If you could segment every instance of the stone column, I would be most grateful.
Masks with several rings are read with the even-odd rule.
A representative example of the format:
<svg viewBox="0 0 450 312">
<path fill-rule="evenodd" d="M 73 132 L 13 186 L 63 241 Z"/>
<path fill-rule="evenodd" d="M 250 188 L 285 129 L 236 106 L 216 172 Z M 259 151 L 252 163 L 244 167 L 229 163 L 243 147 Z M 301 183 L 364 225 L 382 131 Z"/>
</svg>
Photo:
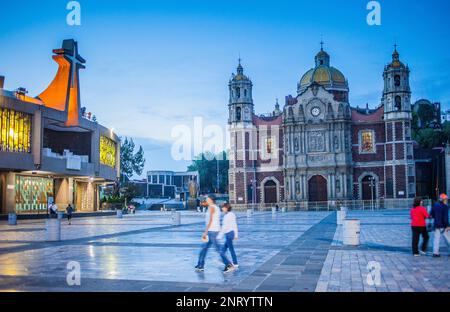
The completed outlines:
<svg viewBox="0 0 450 312">
<path fill-rule="evenodd" d="M 42 111 L 40 110 L 36 110 L 33 116 L 32 121 L 32 137 L 31 141 L 32 145 L 32 152 L 34 163 L 36 167 L 40 166 L 42 162 L 42 131 Z"/>
</svg>

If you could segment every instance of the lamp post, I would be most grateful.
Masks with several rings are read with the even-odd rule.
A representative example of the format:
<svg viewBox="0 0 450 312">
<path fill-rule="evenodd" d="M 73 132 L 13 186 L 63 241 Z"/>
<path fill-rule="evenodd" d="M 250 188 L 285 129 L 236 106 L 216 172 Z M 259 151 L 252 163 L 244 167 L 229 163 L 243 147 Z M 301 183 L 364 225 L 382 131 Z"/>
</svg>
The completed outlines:
<svg viewBox="0 0 450 312">
<path fill-rule="evenodd" d="M 369 176 L 369 184 L 371 192 L 371 209 L 374 210 L 374 190 L 373 190 L 375 186 L 375 178 L 371 176 L 370 178 Z"/>
<path fill-rule="evenodd" d="M 216 187 L 217 193 L 221 192 L 219 190 L 220 186 L 220 182 L 219 165 L 219 157 L 216 157 L 216 167 L 217 175 L 216 179 L 217 179 L 216 183 Z"/>
</svg>

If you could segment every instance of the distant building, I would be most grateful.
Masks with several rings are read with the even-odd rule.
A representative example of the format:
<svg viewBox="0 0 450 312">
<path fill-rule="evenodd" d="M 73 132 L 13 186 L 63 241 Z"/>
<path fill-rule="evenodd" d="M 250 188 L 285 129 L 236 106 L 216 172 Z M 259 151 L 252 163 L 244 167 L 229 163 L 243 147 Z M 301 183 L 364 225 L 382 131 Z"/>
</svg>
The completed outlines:
<svg viewBox="0 0 450 312">
<path fill-rule="evenodd" d="M 198 171 L 188 172 L 160 171 L 156 170 L 157 171 L 147 171 L 147 193 L 145 197 L 152 198 L 178 198 L 181 200 L 186 200 L 189 192 L 189 184 L 191 180 L 196 181 L 199 186 L 199 175 Z"/>
<path fill-rule="evenodd" d="M 448 110 L 446 111 L 441 113 L 441 122 L 442 124 L 446 122 L 450 122 L 450 110 Z"/>
<path fill-rule="evenodd" d="M 426 99 L 420 99 L 413 104 L 412 109 L 416 114 L 419 113 L 420 108 L 424 106 L 427 106 L 433 112 L 433 116 L 431 121 L 427 122 L 423 121 L 419 115 L 418 122 L 418 127 L 421 128 L 427 127 L 428 128 L 437 129 L 441 128 L 442 119 L 441 112 L 441 104 L 438 102 L 433 103 L 430 101 Z"/>
<path fill-rule="evenodd" d="M 20 88 L 15 91 L 4 90 L 4 77 L 0 77 L 0 213 L 35 214 L 46 214 L 49 203 L 54 201 L 62 211 L 71 203 L 78 211 L 94 211 L 100 208 L 100 194 L 104 186 L 114 183 L 119 176 L 120 158 L 120 142 L 118 137 L 109 129 L 82 116 L 80 105 L 79 69 L 83 69 L 85 61 L 78 53 L 78 44 L 73 40 L 64 40 L 62 48 L 54 50 L 53 58 L 59 67 L 55 78 L 45 91 L 35 97 L 28 96 L 25 88 Z"/>
</svg>

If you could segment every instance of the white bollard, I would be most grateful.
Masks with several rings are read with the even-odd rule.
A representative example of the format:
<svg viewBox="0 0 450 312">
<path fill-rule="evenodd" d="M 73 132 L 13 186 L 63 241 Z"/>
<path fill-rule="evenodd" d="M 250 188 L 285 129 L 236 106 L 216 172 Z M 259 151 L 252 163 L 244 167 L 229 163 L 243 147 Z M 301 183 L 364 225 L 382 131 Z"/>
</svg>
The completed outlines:
<svg viewBox="0 0 450 312">
<path fill-rule="evenodd" d="M 337 225 L 343 225 L 343 223 L 346 217 L 346 211 L 337 211 Z"/>
<path fill-rule="evenodd" d="M 61 240 L 61 220 L 57 219 L 46 219 L 45 224 L 45 241 L 50 242 L 56 242 Z"/>
<path fill-rule="evenodd" d="M 356 219 L 345 219 L 343 225 L 343 244 L 345 245 L 352 246 L 356 246 L 360 245 L 360 220 Z"/>
<path fill-rule="evenodd" d="M 286 207 L 283 207 L 282 210 L 283 213 L 286 213 L 287 211 Z"/>
<path fill-rule="evenodd" d="M 272 207 L 272 214 L 276 214 L 276 207 Z"/>
<path fill-rule="evenodd" d="M 118 219 L 119 217 L 119 219 L 123 218 L 123 211 L 121 210 L 117 210 L 116 213 Z"/>
<path fill-rule="evenodd" d="M 253 212 L 252 209 L 247 209 L 247 216 L 248 218 L 252 217 Z"/>
<path fill-rule="evenodd" d="M 205 213 L 206 213 L 206 207 L 203 207 L 202 212 Z"/>
<path fill-rule="evenodd" d="M 14 213 L 9 213 L 8 218 L 8 225 L 13 226 L 17 225 L 17 215 Z"/>
<path fill-rule="evenodd" d="M 177 226 L 179 226 L 181 223 L 181 213 L 179 212 L 173 211 L 171 216 L 172 220 L 172 225 Z"/>
</svg>

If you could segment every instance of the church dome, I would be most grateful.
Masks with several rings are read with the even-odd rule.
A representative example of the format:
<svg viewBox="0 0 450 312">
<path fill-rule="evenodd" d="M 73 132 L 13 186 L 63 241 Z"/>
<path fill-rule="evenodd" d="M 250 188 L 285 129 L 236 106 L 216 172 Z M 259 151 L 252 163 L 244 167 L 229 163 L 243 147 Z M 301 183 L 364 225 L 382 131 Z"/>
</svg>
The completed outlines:
<svg viewBox="0 0 450 312">
<path fill-rule="evenodd" d="M 300 92 L 304 91 L 308 87 L 313 83 L 317 83 L 323 86 L 327 89 L 334 89 L 347 90 L 348 88 L 347 80 L 341 71 L 331 66 L 330 65 L 330 57 L 322 48 L 321 51 L 316 55 L 315 59 L 316 63 L 316 67 L 308 71 L 304 74 L 300 80 L 298 87 Z"/>
</svg>

